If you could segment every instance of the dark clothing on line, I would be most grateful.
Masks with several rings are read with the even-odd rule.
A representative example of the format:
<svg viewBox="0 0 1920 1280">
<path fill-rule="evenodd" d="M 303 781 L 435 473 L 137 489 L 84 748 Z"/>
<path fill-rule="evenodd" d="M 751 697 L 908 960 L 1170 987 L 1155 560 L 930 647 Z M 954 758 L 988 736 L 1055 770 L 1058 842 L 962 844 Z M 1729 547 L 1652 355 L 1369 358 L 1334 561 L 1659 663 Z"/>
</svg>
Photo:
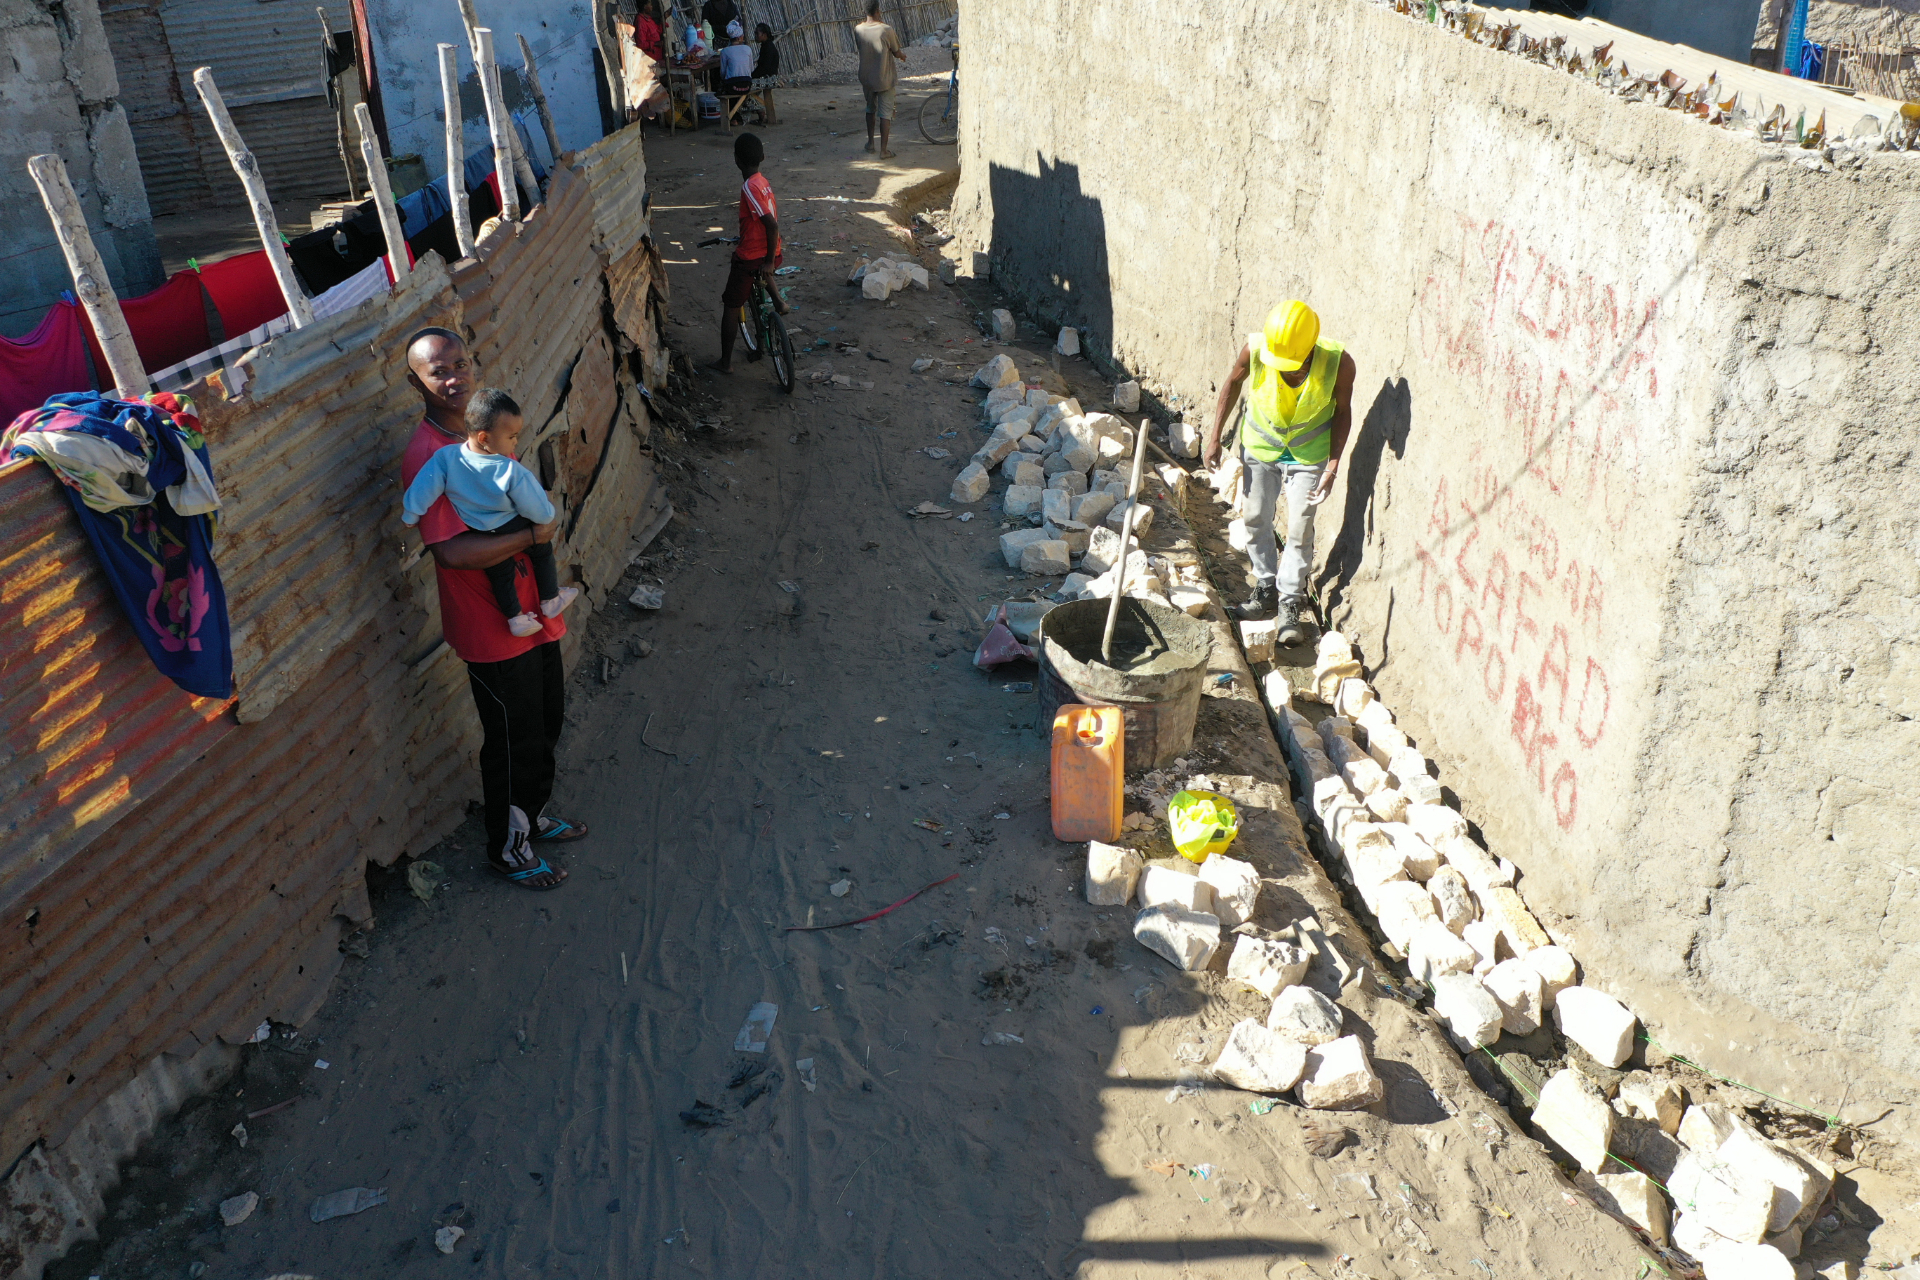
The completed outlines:
<svg viewBox="0 0 1920 1280">
<path fill-rule="evenodd" d="M 470 685 L 484 733 L 480 754 L 488 858 L 498 861 L 509 837 L 509 805 L 519 807 L 536 830 L 554 787 L 556 746 L 565 721 L 564 671 L 558 641 L 548 641 L 514 658 L 494 663 L 468 663 Z"/>
<path fill-rule="evenodd" d="M 521 613 L 516 580 L 517 557 L 511 558 L 483 570 L 503 614 L 510 619 Z M 552 599 L 559 594 L 556 563 L 551 542 L 534 542 L 524 553 L 531 563 L 539 598 L 543 601 Z M 485 532 L 500 534 L 527 531 L 536 526 L 524 516 L 516 516 L 499 527 Z"/>
</svg>

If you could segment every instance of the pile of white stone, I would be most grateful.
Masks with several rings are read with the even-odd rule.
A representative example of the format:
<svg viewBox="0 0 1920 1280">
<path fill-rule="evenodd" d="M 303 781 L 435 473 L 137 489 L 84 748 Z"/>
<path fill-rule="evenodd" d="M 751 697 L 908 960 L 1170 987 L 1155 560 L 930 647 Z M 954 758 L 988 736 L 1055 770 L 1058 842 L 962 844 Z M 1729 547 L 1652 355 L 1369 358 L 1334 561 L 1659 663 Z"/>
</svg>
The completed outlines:
<svg viewBox="0 0 1920 1280">
<path fill-rule="evenodd" d="M 924 290 L 931 289 L 927 269 L 918 263 L 891 259 L 885 256 L 868 261 L 863 259 L 857 263 L 847 277 L 848 284 L 860 284 L 863 298 L 885 302 L 892 294 L 914 287 Z"/>
<path fill-rule="evenodd" d="M 1002 353 L 975 372 L 972 383 L 988 389 L 982 412 L 992 434 L 955 479 L 950 496 L 955 503 L 975 503 L 989 496 L 995 470 L 1007 483 L 1000 497 L 1004 518 L 1018 526 L 1000 537 L 1000 548 L 1007 566 L 1035 576 L 1065 577 L 1057 596 L 1064 599 L 1108 598 L 1114 589 L 1120 557 L 1119 536 L 1130 505 L 1126 470 L 1134 430 L 1113 414 L 1084 412 L 1076 399 L 1025 386 L 1012 359 Z M 1196 565 L 1180 569 L 1135 547 L 1124 573 L 1124 593 L 1197 614 L 1205 611 L 1208 599 Z M 1136 538 L 1151 528 L 1155 509 L 1141 501 L 1132 521 Z"/>
<path fill-rule="evenodd" d="M 1433 1011 L 1465 1053 L 1490 1044 L 1503 1032 L 1530 1035 L 1550 1016 L 1564 1037 L 1608 1070 L 1620 1068 L 1633 1052 L 1639 1020 L 1621 1001 L 1581 983 L 1574 957 L 1550 940 L 1515 890 L 1516 867 L 1475 844 L 1461 815 L 1445 804 L 1429 762 L 1396 725 L 1392 714 L 1365 680 L 1346 637 L 1330 631 L 1319 641 L 1313 691 L 1335 711 L 1314 725 L 1294 708 L 1284 672 L 1267 677 L 1270 704 L 1283 710 L 1313 788 L 1313 806 L 1346 865 L 1348 878 L 1392 947 L 1433 991 Z M 1832 1183 L 1833 1169 L 1765 1138 L 1717 1108 L 1685 1107 L 1671 1081 L 1621 1087 L 1610 1105 L 1601 1085 L 1569 1066 L 1547 1081 L 1534 1105 L 1533 1120 L 1592 1176 L 1594 1192 L 1664 1245 L 1668 1235 L 1667 1206 L 1646 1176 L 1608 1157 L 1619 1119 L 1655 1120 L 1685 1148 L 1669 1184 L 1681 1212 L 1671 1240 L 1704 1263 L 1708 1280 L 1792 1276 L 1801 1236 Z M 1266 636 L 1258 624 L 1242 624 L 1252 630 L 1249 658 Z"/>
<path fill-rule="evenodd" d="M 1185 972 L 1207 968 L 1224 942 L 1232 948 L 1226 970 L 1228 978 L 1272 1000 L 1266 1020 L 1246 1019 L 1234 1025 L 1211 1073 L 1232 1087 L 1265 1094 L 1294 1093 L 1301 1105 L 1318 1109 L 1353 1109 L 1380 1101 L 1384 1091 L 1360 1036 L 1343 1034 L 1344 1010 L 1325 995 L 1302 984 L 1314 956 L 1295 942 L 1257 937 L 1251 924 L 1260 891 L 1260 877 L 1252 864 L 1216 853 L 1204 859 L 1195 873 L 1162 865 L 1147 866 L 1138 851 L 1094 841 L 1088 851 L 1086 894 L 1090 905 L 1120 907 L 1138 903 L 1133 932 L 1139 943 Z"/>
</svg>

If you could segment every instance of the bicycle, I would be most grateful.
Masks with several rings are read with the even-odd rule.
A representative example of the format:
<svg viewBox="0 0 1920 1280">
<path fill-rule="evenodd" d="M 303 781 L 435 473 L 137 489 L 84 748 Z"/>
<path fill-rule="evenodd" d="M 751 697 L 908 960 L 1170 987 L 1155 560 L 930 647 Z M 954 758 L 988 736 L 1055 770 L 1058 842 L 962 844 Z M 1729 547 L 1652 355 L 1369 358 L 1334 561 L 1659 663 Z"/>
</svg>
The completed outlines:
<svg viewBox="0 0 1920 1280">
<path fill-rule="evenodd" d="M 920 130 L 928 142 L 938 145 L 949 145 L 957 142 L 958 108 L 958 64 L 959 50 L 957 45 L 953 47 L 954 66 L 947 89 L 928 95 L 922 102 L 918 118 Z"/>
<path fill-rule="evenodd" d="M 795 358 L 792 343 L 783 319 L 774 305 L 773 295 L 760 274 L 752 276 L 750 300 L 740 319 L 740 339 L 744 346 L 747 360 L 751 363 L 771 354 L 776 380 L 785 394 L 792 394 L 795 384 Z M 698 242 L 699 247 L 738 243 L 739 237 L 716 237 Z M 747 323 L 750 315 L 754 324 Z"/>
</svg>

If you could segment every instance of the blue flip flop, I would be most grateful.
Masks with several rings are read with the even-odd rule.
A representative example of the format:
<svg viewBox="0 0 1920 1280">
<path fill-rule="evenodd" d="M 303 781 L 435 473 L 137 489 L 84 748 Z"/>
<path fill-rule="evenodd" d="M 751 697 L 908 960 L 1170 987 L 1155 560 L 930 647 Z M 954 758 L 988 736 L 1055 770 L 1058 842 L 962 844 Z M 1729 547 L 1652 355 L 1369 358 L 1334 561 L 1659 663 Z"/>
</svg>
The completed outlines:
<svg viewBox="0 0 1920 1280">
<path fill-rule="evenodd" d="M 493 873 L 531 890 L 538 891 L 549 891 L 561 887 L 565 882 L 565 878 L 542 857 L 537 865 L 515 871 L 506 870 L 489 860 L 487 865 Z M 556 877 L 551 884 L 534 884 L 529 881 L 543 873 L 551 874 Z"/>
<path fill-rule="evenodd" d="M 575 824 L 559 818 L 549 818 L 542 821 L 550 821 L 552 825 L 543 831 L 536 831 L 530 835 L 530 839 L 536 841 L 566 842 L 583 838 L 589 834 L 589 829 L 585 823 Z"/>
</svg>

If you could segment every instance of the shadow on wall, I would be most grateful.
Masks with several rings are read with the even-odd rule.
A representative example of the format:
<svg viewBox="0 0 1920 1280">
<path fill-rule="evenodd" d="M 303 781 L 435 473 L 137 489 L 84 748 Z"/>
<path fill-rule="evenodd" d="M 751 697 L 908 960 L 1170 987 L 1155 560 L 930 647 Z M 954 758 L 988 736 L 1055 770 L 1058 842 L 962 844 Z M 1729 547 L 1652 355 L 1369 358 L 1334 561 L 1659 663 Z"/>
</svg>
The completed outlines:
<svg viewBox="0 0 1920 1280">
<path fill-rule="evenodd" d="M 1316 585 L 1323 596 L 1323 611 L 1330 617 L 1363 561 L 1366 540 L 1372 530 L 1374 498 L 1384 452 L 1390 448 L 1397 461 L 1404 458 L 1411 425 L 1411 390 L 1405 378 L 1384 381 L 1367 410 L 1344 465 L 1345 499 L 1339 531 L 1328 551 Z"/>
<path fill-rule="evenodd" d="M 1105 217 L 1099 200 L 1083 194 L 1077 165 L 1051 163 L 1036 154 L 1039 172 L 1032 175 L 998 165 L 990 168 L 989 183 L 993 213 L 990 252 L 993 274 L 1043 323 L 1074 326 L 1082 331 L 1084 347 L 1089 336 L 1102 345 L 1111 343 L 1113 315 Z"/>
</svg>

